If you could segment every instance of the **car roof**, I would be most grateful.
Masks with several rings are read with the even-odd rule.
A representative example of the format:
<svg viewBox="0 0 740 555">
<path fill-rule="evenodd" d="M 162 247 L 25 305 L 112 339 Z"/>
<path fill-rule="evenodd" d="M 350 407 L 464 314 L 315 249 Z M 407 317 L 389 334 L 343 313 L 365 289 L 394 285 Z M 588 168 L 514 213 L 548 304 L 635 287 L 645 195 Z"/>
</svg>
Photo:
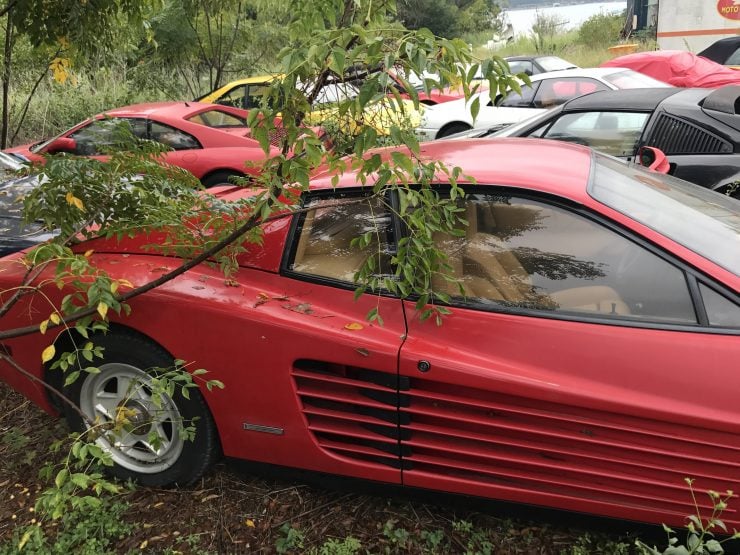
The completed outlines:
<svg viewBox="0 0 740 555">
<path fill-rule="evenodd" d="M 102 114 L 117 117 L 158 117 L 163 118 L 186 119 L 190 116 L 211 109 L 219 109 L 219 107 L 211 104 L 191 101 L 181 101 L 177 102 L 166 102 L 144 103 L 127 106 L 106 111 Z"/>
<path fill-rule="evenodd" d="M 572 99 L 564 103 L 562 109 L 564 111 L 587 110 L 621 110 L 640 111 L 653 110 L 664 100 L 683 91 L 679 88 L 644 88 L 640 89 L 627 89 L 598 91 Z"/>
<path fill-rule="evenodd" d="M 425 160 L 438 160 L 450 168 L 458 166 L 463 170 L 459 182 L 470 183 L 470 176 L 479 184 L 494 184 L 528 188 L 564 196 L 580 202 L 587 197 L 586 189 L 592 165 L 592 150 L 582 146 L 552 140 L 508 138 L 504 139 L 464 139 L 453 141 L 434 141 L 420 144 L 420 159 Z M 312 189 L 329 189 L 333 187 L 331 173 L 326 172 L 312 181 Z M 341 176 L 337 187 L 359 187 L 355 172 L 348 171 Z M 398 147 L 375 150 L 384 159 L 391 159 L 391 152 L 398 151 Z M 437 182 L 447 182 L 443 176 Z"/>
</svg>

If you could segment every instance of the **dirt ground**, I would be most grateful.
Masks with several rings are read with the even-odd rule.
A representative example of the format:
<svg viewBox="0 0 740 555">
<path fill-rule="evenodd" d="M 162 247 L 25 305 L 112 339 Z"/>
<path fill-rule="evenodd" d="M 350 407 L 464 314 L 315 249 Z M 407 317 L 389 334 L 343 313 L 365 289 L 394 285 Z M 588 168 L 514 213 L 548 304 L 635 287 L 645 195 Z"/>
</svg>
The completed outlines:
<svg viewBox="0 0 740 555">
<path fill-rule="evenodd" d="M 618 540 L 632 545 L 633 540 L 625 536 L 617 537 L 613 530 L 586 531 L 580 517 L 560 515 L 560 522 L 547 524 L 524 520 L 520 510 L 478 503 L 473 506 L 469 500 L 458 498 L 428 498 L 360 483 L 333 484 L 329 487 L 314 478 L 310 486 L 305 477 L 267 476 L 264 471 L 233 461 L 222 461 L 194 487 L 178 490 L 139 489 L 123 497 L 130 507 L 123 517 L 135 525 L 131 534 L 119 540 L 114 552 L 189 553 L 248 553 L 301 552 L 320 547 L 333 538 L 341 540 L 350 536 L 360 541 L 362 553 L 485 553 L 490 545 L 491 553 L 557 554 L 580 555 L 590 553 L 614 554 Z M 0 500 L 0 545 L 11 540 L 15 527 L 29 522 L 36 516 L 32 510 L 36 495 L 45 486 L 38 476 L 38 469 L 49 457 L 48 449 L 51 442 L 64 436 L 67 430 L 63 421 L 50 417 L 0 383 Z M 56 523 L 43 523 L 53 530 Z"/>
</svg>

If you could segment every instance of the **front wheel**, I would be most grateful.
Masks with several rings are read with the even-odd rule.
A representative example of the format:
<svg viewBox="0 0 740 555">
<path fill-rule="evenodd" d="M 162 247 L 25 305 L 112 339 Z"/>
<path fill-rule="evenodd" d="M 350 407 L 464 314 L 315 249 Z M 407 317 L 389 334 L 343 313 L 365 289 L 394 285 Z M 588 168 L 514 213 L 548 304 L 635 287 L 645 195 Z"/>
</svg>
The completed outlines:
<svg viewBox="0 0 740 555">
<path fill-rule="evenodd" d="M 95 361 L 100 372 L 93 374 L 83 371 L 75 382 L 65 388 L 65 393 L 95 425 L 107 431 L 96 438 L 96 443 L 110 454 L 114 464 L 110 472 L 120 479 L 132 479 L 146 486 L 160 487 L 191 484 L 203 474 L 219 452 L 217 434 L 213 420 L 201 394 L 194 387 L 188 390 L 188 399 L 183 395 L 179 384 L 172 393 L 160 392 L 157 398 L 153 381 L 175 366 L 173 358 L 157 345 L 133 333 L 116 331 L 93 339 L 94 344 L 104 348 L 102 361 Z M 71 428 L 78 432 L 87 431 L 90 426 L 73 408 L 65 407 L 65 416 Z"/>
</svg>

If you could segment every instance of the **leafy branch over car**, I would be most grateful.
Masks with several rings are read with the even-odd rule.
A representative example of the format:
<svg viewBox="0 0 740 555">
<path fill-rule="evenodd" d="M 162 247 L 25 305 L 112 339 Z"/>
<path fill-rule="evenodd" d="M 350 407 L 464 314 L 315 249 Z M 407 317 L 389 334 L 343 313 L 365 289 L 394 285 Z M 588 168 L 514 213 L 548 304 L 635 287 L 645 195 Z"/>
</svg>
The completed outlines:
<svg viewBox="0 0 740 555">
<path fill-rule="evenodd" d="M 410 130 L 392 123 L 388 135 L 407 148 L 385 156 L 368 152 L 378 141 L 378 131 L 366 125 L 353 134 L 353 155 L 345 159 L 326 151 L 321 138 L 302 123 L 326 82 L 343 74 L 345 65 L 361 62 L 418 72 L 432 71 L 460 80 L 460 62 L 471 63 L 469 48 L 459 41 L 438 40 L 429 33 L 394 28 L 379 34 L 392 14 L 393 3 L 327 0 L 296 5 L 290 43 L 282 54 L 284 80 L 272 84 L 268 94 L 280 99 L 281 130 L 276 134 L 276 115 L 269 103 L 250 112 L 248 122 L 267 157 L 259 175 L 241 185 L 216 188 L 212 194 L 201 194 L 190 173 L 157 164 L 163 149 L 148 141 L 134 141 L 126 148 L 106 153 L 106 159 L 49 156 L 43 169 L 44 178 L 26 200 L 26 216 L 60 232 L 54 240 L 1 262 L 11 278 L 0 287 L 0 306 L 3 378 L 52 412 L 61 411 L 78 434 L 77 475 L 67 467 L 59 469 L 44 506 L 49 514 L 57 517 L 70 504 L 79 503 L 76 492 L 85 491 L 90 504 L 102 490 L 98 480 L 73 479 L 93 461 L 111 467 L 114 474 L 155 485 L 188 484 L 199 476 L 222 450 L 225 429 L 217 431 L 210 394 L 191 386 L 204 378 L 177 361 L 181 359 L 201 366 L 191 353 L 160 341 L 128 319 L 132 310 L 160 329 L 173 331 L 180 320 L 151 302 L 154 291 L 182 287 L 257 306 L 262 296 L 245 297 L 244 273 L 268 276 L 253 261 L 273 262 L 279 250 L 270 244 L 273 229 L 287 229 L 293 213 L 308 212 L 300 204 L 301 193 L 308 190 L 309 176 L 321 167 L 339 180 L 346 169 L 366 192 L 359 204 L 374 203 L 384 211 L 394 190 L 405 202 L 399 213 L 408 215 L 406 226 L 417 235 L 406 247 L 405 261 L 399 256 L 397 275 L 383 278 L 405 296 L 417 294 L 419 284 L 427 284 L 426 298 L 436 298 L 427 276 L 440 265 L 423 212 L 433 213 L 439 231 L 454 231 L 460 211 L 429 187 L 434 176 L 447 174 L 454 187 L 461 171 L 424 158 Z M 372 104 L 386 100 L 387 73 L 381 72 L 366 80 L 356 97 L 338 103 L 338 112 L 356 117 Z M 292 318 L 312 311 L 275 292 L 260 311 L 270 313 L 273 305 Z M 494 86 L 513 82 L 499 64 L 485 62 L 482 69 Z M 378 295 L 355 304 L 365 312 L 352 320 L 361 328 L 364 313 L 380 319 Z M 209 367 L 208 389 L 231 380 Z M 375 272 L 369 271 L 362 288 L 381 294 Z M 124 268 L 138 268 L 143 273 L 124 277 Z M 310 89 L 296 87 L 296 82 L 313 83 Z M 63 395 L 46 395 L 49 385 Z M 208 325 L 200 342 L 217 327 Z M 371 245 L 365 228 L 358 235 Z M 429 315 L 447 311 L 435 305 Z M 265 351 L 281 351 L 276 344 Z"/>
</svg>

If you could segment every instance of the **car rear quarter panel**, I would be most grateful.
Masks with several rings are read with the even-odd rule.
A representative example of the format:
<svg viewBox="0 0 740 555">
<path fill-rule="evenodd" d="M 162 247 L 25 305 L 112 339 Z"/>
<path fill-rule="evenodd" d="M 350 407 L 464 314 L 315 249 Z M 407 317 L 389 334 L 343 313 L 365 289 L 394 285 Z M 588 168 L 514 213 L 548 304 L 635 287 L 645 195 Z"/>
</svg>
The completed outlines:
<svg viewBox="0 0 740 555">
<path fill-rule="evenodd" d="M 224 453 L 228 456 L 393 482 L 400 481 L 399 469 L 371 462 L 354 461 L 322 449 L 308 427 L 296 390 L 293 372 L 295 360 L 310 359 L 341 365 L 351 365 L 396 375 L 398 353 L 405 330 L 402 305 L 397 299 L 379 299 L 367 296 L 355 303 L 352 292 L 278 276 L 269 272 L 243 268 L 230 280 L 217 270 L 202 266 L 132 301 L 132 316 L 114 319 L 114 324 L 132 328 L 163 347 L 176 358 L 187 361 L 190 369 L 203 368 L 208 370 L 207 378 L 223 381 L 225 389 L 202 390 L 218 428 Z M 140 285 L 173 269 L 180 261 L 156 256 L 94 254 L 94 261 L 105 271 Z M 55 338 L 52 330 L 42 337 L 39 333 L 6 342 L 22 366 L 38 377 L 44 376 L 39 353 Z M 48 304 L 39 294 L 24 298 L 7 320 L 9 326 L 36 324 L 49 315 Z M 48 410 L 48 403 L 39 387 L 19 377 L 7 364 L 0 366 L 0 377 Z M 382 327 L 365 322 L 366 313 L 381 302 L 385 323 Z M 282 430 L 279 434 L 244 430 L 245 423 Z M 48 292 L 54 302 L 62 293 L 51 287 Z M 7 289 L 8 278 L 1 276 L 0 290 Z"/>
</svg>

